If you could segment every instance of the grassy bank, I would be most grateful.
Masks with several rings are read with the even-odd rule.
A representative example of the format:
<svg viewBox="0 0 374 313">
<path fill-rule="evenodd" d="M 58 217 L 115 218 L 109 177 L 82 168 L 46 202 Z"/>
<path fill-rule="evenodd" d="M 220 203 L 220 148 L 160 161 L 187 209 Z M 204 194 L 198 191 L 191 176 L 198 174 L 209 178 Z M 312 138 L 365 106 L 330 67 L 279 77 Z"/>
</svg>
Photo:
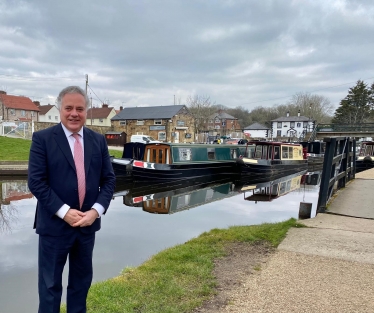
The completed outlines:
<svg viewBox="0 0 374 313">
<path fill-rule="evenodd" d="M 294 218 L 281 223 L 231 227 L 227 229 L 215 229 L 183 244 L 162 251 L 138 267 L 125 269 L 120 276 L 93 285 L 90 290 L 88 298 L 88 313 L 116 313 L 120 312 L 165 313 L 189 312 L 214 295 L 216 282 L 212 274 L 214 259 L 223 256 L 225 245 L 234 242 L 247 242 L 248 244 L 265 241 L 276 247 L 282 241 L 290 227 L 300 227 Z"/>
<path fill-rule="evenodd" d="M 27 161 L 29 157 L 29 152 L 31 144 L 31 140 L 15 138 L 0 136 L 0 161 Z M 117 157 L 122 157 L 122 151 L 114 150 L 109 150 L 110 155 Z"/>
</svg>

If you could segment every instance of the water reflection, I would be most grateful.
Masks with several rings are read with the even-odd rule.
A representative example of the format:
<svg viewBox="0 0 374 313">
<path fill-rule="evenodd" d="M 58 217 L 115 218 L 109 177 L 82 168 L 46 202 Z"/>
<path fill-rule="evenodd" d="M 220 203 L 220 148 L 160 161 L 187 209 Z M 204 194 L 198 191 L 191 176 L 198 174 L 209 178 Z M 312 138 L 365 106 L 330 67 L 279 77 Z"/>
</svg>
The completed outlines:
<svg viewBox="0 0 374 313">
<path fill-rule="evenodd" d="M 300 201 L 313 202 L 314 212 L 318 201 L 318 188 L 320 177 L 318 173 L 308 173 L 304 175 L 298 175 L 295 184 L 290 177 L 271 182 L 231 181 L 200 182 L 190 186 L 182 183 L 172 186 L 125 185 L 118 182 L 115 196 L 107 213 L 102 219 L 102 228 L 96 238 L 94 254 L 94 282 L 117 276 L 125 266 L 137 266 L 159 251 L 184 242 L 214 228 L 225 228 L 232 225 L 252 225 L 267 222 L 277 222 L 293 217 L 297 219 Z M 5 180 L 1 183 L 0 232 L 0 312 L 37 312 L 37 253 L 38 237 L 32 228 L 35 212 L 36 200 L 28 191 L 26 179 L 22 180 Z M 255 194 L 267 194 L 275 195 L 270 202 L 256 201 L 245 199 Z"/>
<path fill-rule="evenodd" d="M 123 197 L 123 204 L 132 207 L 141 207 L 143 211 L 151 213 L 164 214 L 171 214 L 203 205 L 208 203 L 237 195 L 244 192 L 244 199 L 250 201 L 271 201 L 290 192 L 300 188 L 301 184 L 306 185 L 318 185 L 321 177 L 321 172 L 309 172 L 304 171 L 290 175 L 271 181 L 262 182 L 258 180 L 254 181 L 249 180 L 241 181 L 220 180 L 207 183 L 197 183 L 191 186 L 186 181 L 184 186 L 182 182 L 177 186 L 155 186 L 135 185 L 118 181 L 114 197 Z M 154 188 L 150 194 L 149 188 Z M 248 195 L 249 191 L 253 194 Z"/>
<path fill-rule="evenodd" d="M 17 221 L 19 212 L 17 208 L 13 203 L 15 201 L 32 198 L 33 196 L 29 190 L 26 179 L 16 180 L 0 181 L 0 232 L 10 232 L 12 227 Z"/>
</svg>

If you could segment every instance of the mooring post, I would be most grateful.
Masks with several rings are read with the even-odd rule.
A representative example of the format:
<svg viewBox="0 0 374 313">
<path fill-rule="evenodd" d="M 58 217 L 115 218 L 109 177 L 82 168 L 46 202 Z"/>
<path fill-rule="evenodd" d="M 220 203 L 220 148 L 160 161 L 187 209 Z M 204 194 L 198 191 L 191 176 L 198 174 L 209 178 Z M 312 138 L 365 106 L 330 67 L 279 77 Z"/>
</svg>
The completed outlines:
<svg viewBox="0 0 374 313">
<path fill-rule="evenodd" d="M 324 213 L 326 210 L 326 206 L 329 194 L 329 186 L 331 178 L 335 175 L 335 166 L 332 165 L 336 149 L 336 138 L 324 138 L 324 142 L 326 142 L 326 148 L 324 158 L 323 168 L 321 181 L 319 194 L 318 203 L 317 207 L 316 214 L 320 213 Z"/>
</svg>

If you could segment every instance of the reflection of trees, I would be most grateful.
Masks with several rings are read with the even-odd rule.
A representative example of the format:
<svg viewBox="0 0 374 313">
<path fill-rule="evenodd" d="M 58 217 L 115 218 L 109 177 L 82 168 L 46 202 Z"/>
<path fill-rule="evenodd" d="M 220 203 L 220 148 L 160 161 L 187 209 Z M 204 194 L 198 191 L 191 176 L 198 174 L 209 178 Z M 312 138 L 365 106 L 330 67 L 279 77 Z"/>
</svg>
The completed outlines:
<svg viewBox="0 0 374 313">
<path fill-rule="evenodd" d="M 16 222 L 18 218 L 17 219 L 18 212 L 17 208 L 13 204 L 5 205 L 0 203 L 0 233 L 4 232 L 11 231 L 11 229 L 12 223 Z"/>
</svg>

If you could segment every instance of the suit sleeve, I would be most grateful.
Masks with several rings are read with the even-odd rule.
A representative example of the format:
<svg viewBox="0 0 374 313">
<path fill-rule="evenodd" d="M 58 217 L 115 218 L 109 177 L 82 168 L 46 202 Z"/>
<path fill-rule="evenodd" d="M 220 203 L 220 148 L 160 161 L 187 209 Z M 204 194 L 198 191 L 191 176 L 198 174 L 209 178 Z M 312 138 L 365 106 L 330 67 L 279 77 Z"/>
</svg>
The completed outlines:
<svg viewBox="0 0 374 313">
<path fill-rule="evenodd" d="M 101 204 L 105 208 L 104 215 L 108 208 L 114 192 L 115 186 L 115 180 L 116 182 L 115 176 L 111 162 L 107 144 L 104 136 L 100 135 L 100 143 L 102 158 L 102 165 L 100 181 L 100 191 L 96 202 Z"/>
<path fill-rule="evenodd" d="M 37 132 L 33 134 L 31 147 L 30 150 L 28 172 L 28 185 L 31 192 L 37 199 L 41 207 L 49 212 L 50 216 L 52 216 L 65 204 L 57 195 L 50 186 L 48 176 L 49 170 L 47 164 L 48 164 L 46 151 L 47 147 L 46 140 L 42 140 Z"/>
</svg>

